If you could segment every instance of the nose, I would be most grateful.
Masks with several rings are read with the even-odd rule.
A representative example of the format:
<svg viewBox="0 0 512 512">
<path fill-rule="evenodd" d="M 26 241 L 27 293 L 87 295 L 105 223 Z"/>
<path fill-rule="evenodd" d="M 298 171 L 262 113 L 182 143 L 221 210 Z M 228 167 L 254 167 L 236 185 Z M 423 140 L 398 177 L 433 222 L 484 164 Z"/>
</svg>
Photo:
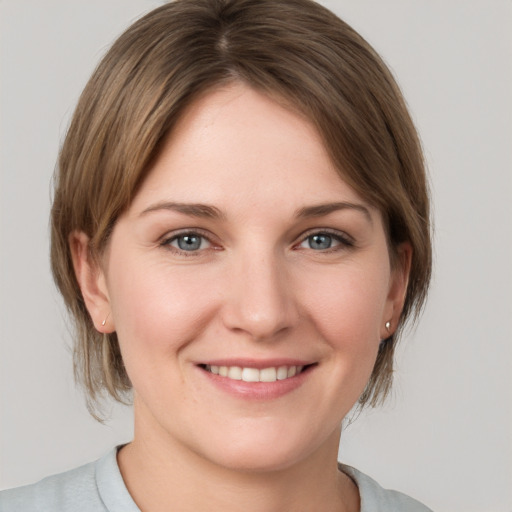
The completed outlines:
<svg viewBox="0 0 512 512">
<path fill-rule="evenodd" d="M 299 315 L 293 287 L 286 268 L 286 263 L 274 255 L 256 255 L 252 254 L 240 259 L 230 268 L 223 310 L 223 322 L 228 329 L 244 333 L 252 339 L 257 340 L 269 340 L 290 330 L 298 323 Z"/>
</svg>

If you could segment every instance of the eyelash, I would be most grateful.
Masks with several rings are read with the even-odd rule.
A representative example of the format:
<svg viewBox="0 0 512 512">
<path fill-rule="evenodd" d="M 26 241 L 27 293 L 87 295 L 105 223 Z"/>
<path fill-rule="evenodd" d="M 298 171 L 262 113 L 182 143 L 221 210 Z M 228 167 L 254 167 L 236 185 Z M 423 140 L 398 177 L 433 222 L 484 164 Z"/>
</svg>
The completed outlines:
<svg viewBox="0 0 512 512">
<path fill-rule="evenodd" d="M 210 235 L 199 229 L 191 229 L 172 234 L 162 239 L 159 244 L 163 248 L 181 256 L 190 257 L 196 257 L 207 250 L 219 250 L 219 246 L 215 246 L 211 239 Z M 330 237 L 340 244 L 321 250 L 315 251 L 311 248 L 308 249 L 321 254 L 336 252 L 342 250 L 346 250 L 355 247 L 355 243 L 354 239 L 345 233 L 327 228 L 325 229 L 314 229 L 302 234 L 298 243 L 294 244 L 293 248 L 300 249 L 302 244 L 307 241 L 310 237 L 324 235 Z M 170 244 L 175 241 L 184 236 L 198 237 L 205 240 L 211 245 L 207 248 L 188 251 L 180 249 Z"/>
<path fill-rule="evenodd" d="M 159 244 L 163 248 L 181 256 L 190 257 L 196 257 L 206 250 L 219 250 L 215 246 L 211 239 L 211 236 L 199 229 L 190 229 L 171 234 L 173 236 L 167 236 L 163 238 Z M 180 238 L 185 236 L 196 237 L 206 240 L 211 245 L 208 248 L 189 251 L 180 249 L 171 245 L 172 243 Z"/>
<path fill-rule="evenodd" d="M 340 244 L 323 250 L 315 251 L 314 252 L 324 253 L 323 254 L 335 252 L 342 250 L 346 250 L 355 247 L 355 243 L 354 239 L 347 234 L 339 231 L 327 228 L 325 229 L 315 229 L 305 233 L 301 235 L 300 242 L 294 246 L 299 247 L 310 238 L 314 236 L 326 235 L 334 240 Z M 309 249 L 313 250 L 312 248 Z"/>
</svg>

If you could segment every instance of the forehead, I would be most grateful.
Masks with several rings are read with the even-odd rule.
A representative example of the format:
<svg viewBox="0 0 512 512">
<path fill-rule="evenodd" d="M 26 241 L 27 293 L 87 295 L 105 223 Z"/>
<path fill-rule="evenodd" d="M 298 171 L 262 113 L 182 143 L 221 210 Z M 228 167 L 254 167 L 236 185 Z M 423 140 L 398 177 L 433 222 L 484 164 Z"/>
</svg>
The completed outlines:
<svg viewBox="0 0 512 512">
<path fill-rule="evenodd" d="M 292 209 L 300 208 L 305 203 L 337 201 L 363 201 L 356 192 L 342 179 L 339 171 L 332 162 L 317 130 L 306 118 L 268 97 L 240 83 L 206 93 L 193 103 L 185 112 L 168 138 L 135 199 L 131 209 L 139 211 L 155 200 L 191 201 L 235 206 L 258 205 L 262 207 L 285 205 Z"/>
</svg>

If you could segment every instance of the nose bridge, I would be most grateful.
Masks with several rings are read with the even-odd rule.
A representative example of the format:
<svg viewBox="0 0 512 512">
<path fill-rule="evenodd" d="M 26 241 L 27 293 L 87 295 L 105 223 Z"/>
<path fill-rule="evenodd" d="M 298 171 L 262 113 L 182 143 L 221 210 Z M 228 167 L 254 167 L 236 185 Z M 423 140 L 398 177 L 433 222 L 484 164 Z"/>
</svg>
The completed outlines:
<svg viewBox="0 0 512 512">
<path fill-rule="evenodd" d="M 294 325 L 298 317 L 292 289 L 289 285 L 288 275 L 284 256 L 278 254 L 270 248 L 264 249 L 260 248 L 251 250 L 250 247 L 237 257 L 231 268 L 230 285 L 230 291 L 225 308 L 225 321 L 229 328 L 245 332 L 255 339 L 267 339 Z"/>
</svg>

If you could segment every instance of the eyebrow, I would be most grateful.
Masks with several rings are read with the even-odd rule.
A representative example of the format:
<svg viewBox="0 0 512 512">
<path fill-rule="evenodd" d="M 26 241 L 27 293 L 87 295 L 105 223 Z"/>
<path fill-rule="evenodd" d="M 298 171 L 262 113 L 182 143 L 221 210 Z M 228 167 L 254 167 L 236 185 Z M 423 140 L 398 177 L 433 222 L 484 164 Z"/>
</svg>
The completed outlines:
<svg viewBox="0 0 512 512">
<path fill-rule="evenodd" d="M 187 215 L 200 218 L 221 219 L 225 219 L 225 215 L 217 208 L 213 206 L 204 204 L 196 203 L 161 202 L 147 208 L 141 212 L 140 216 L 153 212 L 163 210 L 175 211 Z"/>
<path fill-rule="evenodd" d="M 333 203 L 328 203 L 310 206 L 302 208 L 296 211 L 296 216 L 299 218 L 309 218 L 325 216 L 336 211 L 349 209 L 350 210 L 355 210 L 363 213 L 370 223 L 374 223 L 369 210 L 365 205 L 347 202 L 335 202 Z"/>
<path fill-rule="evenodd" d="M 175 211 L 182 214 L 200 218 L 204 218 L 225 220 L 226 216 L 221 210 L 214 206 L 200 203 L 161 202 L 147 208 L 141 212 L 140 216 L 153 212 L 164 210 Z M 332 203 L 327 203 L 300 208 L 295 213 L 295 217 L 303 219 L 325 216 L 336 211 L 349 209 L 358 211 L 364 214 L 371 224 L 373 221 L 369 210 L 365 205 L 346 202 L 336 202 Z"/>
</svg>

